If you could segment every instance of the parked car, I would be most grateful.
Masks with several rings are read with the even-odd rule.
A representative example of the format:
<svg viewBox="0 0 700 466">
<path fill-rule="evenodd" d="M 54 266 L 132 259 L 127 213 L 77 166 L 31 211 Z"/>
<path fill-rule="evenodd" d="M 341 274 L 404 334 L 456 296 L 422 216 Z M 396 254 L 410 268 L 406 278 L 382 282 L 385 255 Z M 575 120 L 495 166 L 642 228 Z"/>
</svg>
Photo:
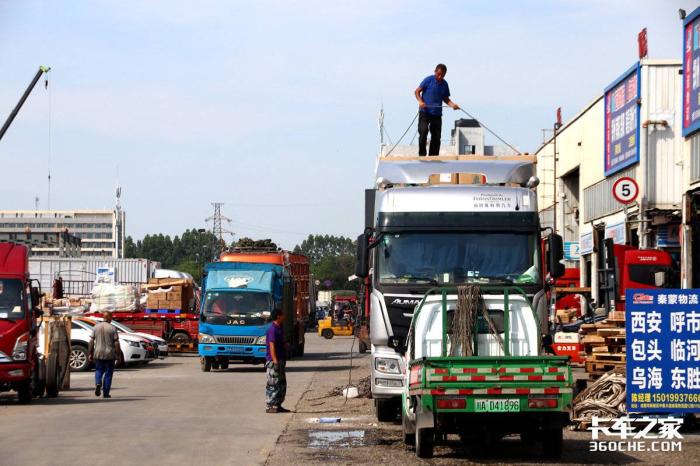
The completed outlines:
<svg viewBox="0 0 700 466">
<path fill-rule="evenodd" d="M 72 372 L 79 372 L 88 370 L 91 365 L 88 360 L 88 353 L 89 343 L 93 333 L 93 329 L 96 324 L 93 320 L 82 317 L 74 317 L 72 320 L 71 337 L 71 352 L 69 365 Z M 156 349 L 150 341 L 142 337 L 121 332 L 120 331 L 119 336 L 120 347 L 124 356 L 124 365 L 148 362 L 156 358 L 155 353 Z"/>
<path fill-rule="evenodd" d="M 168 345 L 166 340 L 151 334 L 141 332 L 137 332 L 124 324 L 113 320 L 111 324 L 115 326 L 120 332 L 145 338 L 153 343 L 157 351 L 157 357 L 164 357 L 168 355 Z M 104 319 L 100 317 L 90 317 L 91 320 L 98 322 Z"/>
</svg>

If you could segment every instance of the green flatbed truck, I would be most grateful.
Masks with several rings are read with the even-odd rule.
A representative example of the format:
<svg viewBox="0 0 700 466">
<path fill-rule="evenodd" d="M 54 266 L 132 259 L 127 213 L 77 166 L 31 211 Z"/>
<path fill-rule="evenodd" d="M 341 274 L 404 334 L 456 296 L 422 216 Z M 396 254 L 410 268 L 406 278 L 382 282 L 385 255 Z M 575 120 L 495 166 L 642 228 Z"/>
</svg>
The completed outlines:
<svg viewBox="0 0 700 466">
<path fill-rule="evenodd" d="M 569 422 L 569 412 L 573 394 L 573 379 L 568 357 L 549 356 L 544 353 L 537 314 L 524 291 L 516 286 L 485 286 L 480 288 L 482 309 L 473 316 L 474 327 L 467 342 L 457 339 L 453 324 L 459 309 L 458 290 L 454 288 L 433 289 L 427 293 L 414 312 L 405 349 L 406 372 L 402 402 L 402 424 L 406 444 L 415 446 L 417 457 L 432 457 L 434 444 L 448 434 L 458 434 L 464 442 L 473 441 L 480 447 L 494 446 L 504 435 L 519 434 L 525 443 L 541 441 L 544 457 L 559 457 L 562 451 L 563 429 Z M 465 356 L 464 346 L 469 346 L 469 356 Z"/>
</svg>

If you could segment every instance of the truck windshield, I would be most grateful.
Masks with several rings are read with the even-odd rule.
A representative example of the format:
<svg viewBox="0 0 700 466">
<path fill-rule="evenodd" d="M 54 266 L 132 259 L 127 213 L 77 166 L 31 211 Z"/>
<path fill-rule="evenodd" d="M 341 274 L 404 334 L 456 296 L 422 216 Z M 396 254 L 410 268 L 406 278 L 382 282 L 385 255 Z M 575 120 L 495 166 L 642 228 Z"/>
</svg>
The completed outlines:
<svg viewBox="0 0 700 466">
<path fill-rule="evenodd" d="M 23 287 L 21 281 L 17 279 L 0 279 L 0 319 L 5 319 L 14 320 L 21 319 L 25 316 L 23 307 L 22 292 Z"/>
<path fill-rule="evenodd" d="M 377 273 L 381 284 L 416 284 L 439 285 L 446 284 L 455 285 L 469 283 L 483 284 L 496 283 L 535 284 L 540 283 L 538 243 L 538 236 L 533 233 L 503 232 L 484 232 L 434 233 L 411 232 L 398 234 L 386 234 L 378 247 Z"/>
<path fill-rule="evenodd" d="M 207 323 L 225 325 L 260 325 L 264 324 L 269 316 L 272 309 L 272 299 L 270 294 L 257 292 L 243 291 L 211 291 L 206 293 L 204 305 L 204 313 Z"/>
</svg>

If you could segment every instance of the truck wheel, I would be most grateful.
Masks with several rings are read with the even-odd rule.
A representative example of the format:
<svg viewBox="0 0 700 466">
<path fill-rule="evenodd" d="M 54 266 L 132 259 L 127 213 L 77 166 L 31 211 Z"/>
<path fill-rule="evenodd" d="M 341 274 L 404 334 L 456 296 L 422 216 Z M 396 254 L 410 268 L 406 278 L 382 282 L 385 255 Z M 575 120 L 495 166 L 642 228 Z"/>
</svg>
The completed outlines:
<svg viewBox="0 0 700 466">
<path fill-rule="evenodd" d="M 17 384 L 16 388 L 17 392 L 18 400 L 20 404 L 27 404 L 31 403 L 33 397 L 31 379 L 27 379 Z"/>
<path fill-rule="evenodd" d="M 383 422 L 395 422 L 398 414 L 396 403 L 392 400 L 376 399 L 375 404 L 376 414 L 378 421 Z"/>
<path fill-rule="evenodd" d="M 40 398 L 44 396 L 46 384 L 46 373 L 45 364 L 43 360 L 39 360 L 37 359 L 35 363 L 35 369 L 33 372 L 33 396 Z"/>
<path fill-rule="evenodd" d="M 368 349 L 367 345 L 364 341 L 360 340 L 358 347 L 359 353 L 366 353 Z"/>
<path fill-rule="evenodd" d="M 88 350 L 85 346 L 79 345 L 72 345 L 71 349 L 69 366 L 72 372 L 82 372 L 87 371 L 89 366 L 88 357 Z M 53 365 L 49 364 L 49 368 Z"/>
<path fill-rule="evenodd" d="M 402 429 L 403 433 L 404 445 L 411 446 L 415 445 L 415 432 L 410 427 L 410 421 L 407 417 L 405 413 L 405 407 L 402 406 L 401 412 L 402 422 Z"/>
<path fill-rule="evenodd" d="M 229 361 L 227 360 L 225 361 L 220 361 L 220 368 L 223 370 L 227 370 L 229 367 Z"/>
<path fill-rule="evenodd" d="M 324 329 L 322 332 L 322 336 L 326 339 L 332 339 L 334 335 L 333 330 L 331 329 Z"/>
<path fill-rule="evenodd" d="M 169 339 L 169 343 L 176 344 L 180 344 L 184 345 L 190 343 L 190 336 L 185 333 L 179 332 L 172 335 L 173 336 Z"/>
<path fill-rule="evenodd" d="M 550 428 L 542 430 L 542 438 L 543 456 L 546 458 L 560 458 L 562 454 L 563 440 L 563 428 Z"/>
<path fill-rule="evenodd" d="M 46 393 L 47 397 L 53 398 L 58 396 L 60 386 L 61 382 L 60 377 L 60 373 L 58 361 L 58 358 L 55 352 L 52 352 L 49 356 L 47 363 L 46 376 Z"/>
<path fill-rule="evenodd" d="M 434 442 L 435 433 L 433 428 L 416 428 L 415 438 L 416 452 L 416 456 L 420 458 L 430 458 L 433 456 Z"/>
<path fill-rule="evenodd" d="M 210 372 L 212 368 L 212 364 L 210 359 L 207 357 L 202 357 L 200 358 L 201 370 L 204 372 Z"/>
</svg>

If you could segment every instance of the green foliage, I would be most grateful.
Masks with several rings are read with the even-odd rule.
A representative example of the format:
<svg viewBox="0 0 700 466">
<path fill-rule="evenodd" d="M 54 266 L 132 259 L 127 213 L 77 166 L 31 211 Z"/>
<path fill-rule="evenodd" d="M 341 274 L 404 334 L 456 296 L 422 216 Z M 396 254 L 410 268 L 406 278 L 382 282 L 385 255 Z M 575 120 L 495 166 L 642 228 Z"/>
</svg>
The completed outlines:
<svg viewBox="0 0 700 466">
<path fill-rule="evenodd" d="M 144 258 L 161 262 L 162 268 L 173 269 L 190 273 L 198 281 L 201 277 L 201 271 L 203 264 L 212 260 L 217 244 L 216 238 L 210 231 L 200 232 L 196 229 L 188 229 L 181 236 L 176 236 L 171 239 L 169 235 L 158 234 L 146 235 L 143 239 L 135 242 L 130 236 L 125 239 L 125 255 L 129 258 Z"/>
<path fill-rule="evenodd" d="M 309 235 L 309 237 L 294 248 L 294 252 L 306 255 L 311 263 L 311 268 L 314 278 L 321 282 L 321 289 L 325 289 L 324 282 L 329 279 L 331 283 L 330 289 L 338 290 L 345 289 L 358 290 L 359 284 L 357 280 L 349 282 L 348 277 L 354 274 L 355 263 L 356 243 L 351 238 L 328 235 Z"/>
</svg>

